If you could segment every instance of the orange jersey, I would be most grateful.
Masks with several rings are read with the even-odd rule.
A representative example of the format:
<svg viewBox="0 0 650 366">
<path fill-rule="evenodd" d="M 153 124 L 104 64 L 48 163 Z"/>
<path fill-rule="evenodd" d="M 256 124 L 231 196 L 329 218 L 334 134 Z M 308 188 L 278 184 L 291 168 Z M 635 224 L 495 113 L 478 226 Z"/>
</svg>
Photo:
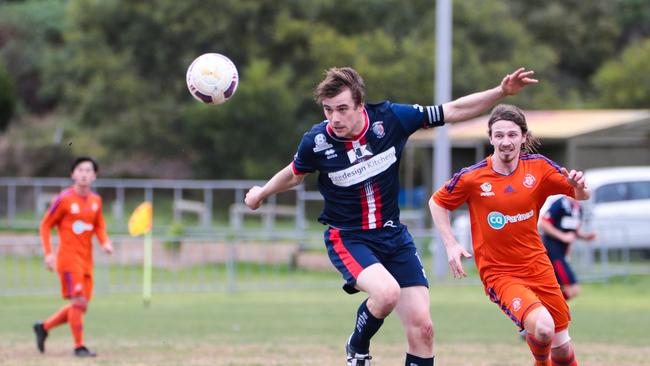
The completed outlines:
<svg viewBox="0 0 650 366">
<path fill-rule="evenodd" d="M 560 166 L 540 154 L 525 154 L 520 157 L 517 168 L 512 174 L 505 176 L 495 172 L 492 168 L 491 156 L 475 165 L 463 169 L 459 172 L 432 196 L 438 205 L 452 211 L 466 202 L 469 207 L 475 261 L 481 278 L 485 284 L 491 283 L 495 276 L 504 275 L 533 278 L 553 270 L 538 232 L 537 226 L 539 211 L 546 198 L 553 194 L 563 194 L 574 197 L 574 189 L 560 171 Z"/>
<path fill-rule="evenodd" d="M 57 272 L 68 272 L 92 273 L 93 258 L 92 253 L 92 236 L 94 232 L 102 244 L 108 241 L 105 223 L 102 212 L 102 198 L 97 194 L 92 192 L 85 196 L 81 196 L 71 187 L 60 193 L 46 213 L 40 225 L 40 233 L 45 254 L 49 255 L 52 251 L 50 237 L 52 228 L 57 227 L 59 242 L 57 257 Z"/>
</svg>

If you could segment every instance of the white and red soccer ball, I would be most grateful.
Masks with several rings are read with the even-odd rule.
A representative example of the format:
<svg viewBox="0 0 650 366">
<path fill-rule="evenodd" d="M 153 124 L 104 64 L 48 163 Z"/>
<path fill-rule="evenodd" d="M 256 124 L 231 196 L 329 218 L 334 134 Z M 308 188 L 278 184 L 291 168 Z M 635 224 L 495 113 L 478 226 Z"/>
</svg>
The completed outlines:
<svg viewBox="0 0 650 366">
<path fill-rule="evenodd" d="M 198 57 L 192 62 L 187 71 L 186 78 L 187 86 L 192 96 L 203 103 L 212 104 L 222 104 L 233 96 L 237 88 L 239 81 L 238 71 L 234 63 L 227 57 L 221 54 L 215 53 L 207 53 Z"/>
</svg>

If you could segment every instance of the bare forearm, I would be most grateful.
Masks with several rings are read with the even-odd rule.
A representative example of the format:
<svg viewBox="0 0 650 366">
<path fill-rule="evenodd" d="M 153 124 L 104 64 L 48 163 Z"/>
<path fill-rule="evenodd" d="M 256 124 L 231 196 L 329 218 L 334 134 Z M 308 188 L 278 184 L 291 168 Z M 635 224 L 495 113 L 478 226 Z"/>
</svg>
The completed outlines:
<svg viewBox="0 0 650 366">
<path fill-rule="evenodd" d="M 292 168 L 291 164 L 281 170 L 272 177 L 262 188 L 262 194 L 264 199 L 276 193 L 283 192 L 288 190 L 300 184 L 304 179 L 304 175 L 295 175 Z"/>
<path fill-rule="evenodd" d="M 580 188 L 574 188 L 575 196 L 576 199 L 579 200 L 586 200 L 590 198 L 590 192 L 588 188 L 584 188 L 578 189 Z"/>
<path fill-rule="evenodd" d="M 497 87 L 465 96 L 448 103 L 443 104 L 443 109 L 446 122 L 460 122 L 477 116 L 483 113 L 493 106 L 506 95 L 505 94 L 500 86 Z"/>
<path fill-rule="evenodd" d="M 542 232 L 558 240 L 563 241 L 564 241 L 563 232 L 555 227 L 552 223 L 551 223 L 542 219 L 539 226 L 542 230 Z"/>
<path fill-rule="evenodd" d="M 435 226 L 438 231 L 445 246 L 455 242 L 455 239 L 451 227 L 448 210 L 440 206 L 431 198 L 429 201 L 429 206 L 433 221 Z"/>
</svg>

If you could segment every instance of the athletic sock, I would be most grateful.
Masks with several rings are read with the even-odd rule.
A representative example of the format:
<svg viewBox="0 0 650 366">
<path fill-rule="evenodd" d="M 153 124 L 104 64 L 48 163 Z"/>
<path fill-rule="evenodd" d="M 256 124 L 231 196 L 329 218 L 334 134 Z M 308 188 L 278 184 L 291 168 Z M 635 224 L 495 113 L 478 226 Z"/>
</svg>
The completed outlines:
<svg viewBox="0 0 650 366">
<path fill-rule="evenodd" d="M 68 320 L 68 314 L 71 304 L 68 304 L 59 309 L 59 310 L 48 318 L 43 324 L 43 328 L 47 331 L 58 326 L 67 322 Z"/>
<path fill-rule="evenodd" d="M 383 324 L 384 320 L 376 318 L 369 310 L 367 306 L 367 298 L 361 304 L 358 310 L 355 327 L 349 342 L 355 352 L 363 354 L 369 353 L 370 340 Z"/>
<path fill-rule="evenodd" d="M 575 358 L 575 355 L 572 349 L 571 350 L 570 354 L 565 357 L 559 357 L 551 355 L 552 366 L 578 366 L 578 364 Z"/>
<path fill-rule="evenodd" d="M 421 358 L 407 353 L 406 356 L 405 362 L 405 366 L 433 366 L 434 364 L 434 357 L 428 358 Z"/>
<path fill-rule="evenodd" d="M 528 345 L 536 361 L 534 366 L 551 366 L 551 361 L 550 363 L 549 357 L 551 349 L 551 340 L 543 342 L 534 337 L 531 333 L 527 333 L 526 340 Z"/>
<path fill-rule="evenodd" d="M 82 306 L 75 306 L 74 304 L 69 308 L 68 320 L 75 344 L 75 348 L 79 347 L 83 345 L 83 318 L 84 310 Z"/>
</svg>

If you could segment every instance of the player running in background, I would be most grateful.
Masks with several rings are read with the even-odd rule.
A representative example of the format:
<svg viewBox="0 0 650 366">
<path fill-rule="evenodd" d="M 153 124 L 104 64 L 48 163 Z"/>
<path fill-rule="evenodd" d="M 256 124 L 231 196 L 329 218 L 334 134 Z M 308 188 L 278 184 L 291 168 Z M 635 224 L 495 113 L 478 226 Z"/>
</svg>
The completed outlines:
<svg viewBox="0 0 650 366">
<path fill-rule="evenodd" d="M 583 216 L 582 208 L 579 202 L 572 197 L 563 196 L 553 202 L 549 208 L 544 214 L 539 222 L 539 226 L 542 231 L 542 239 L 554 269 L 557 280 L 560 285 L 564 297 L 568 300 L 578 295 L 580 291 L 580 287 L 573 271 L 567 260 L 570 250 L 571 244 L 577 239 L 589 240 L 590 241 L 596 239 L 596 234 L 592 232 L 587 233 L 581 230 L 582 214 Z"/>
<path fill-rule="evenodd" d="M 109 254 L 114 250 L 106 232 L 106 227 L 102 212 L 102 198 L 91 190 L 91 185 L 95 181 L 98 165 L 91 157 L 79 157 L 74 162 L 71 168 L 72 187 L 61 192 L 51 205 L 41 222 L 40 231 L 47 269 L 57 271 L 60 278 L 63 299 L 70 299 L 70 303 L 62 307 L 44 322 L 37 322 L 33 327 L 36 334 L 37 347 L 42 354 L 45 350 L 45 341 L 51 329 L 65 323 L 69 323 L 75 344 L 74 355 L 81 357 L 93 357 L 97 355 L 85 347 L 83 340 L 83 315 L 92 296 L 93 280 L 92 235 L 96 234 L 104 251 Z M 53 253 L 50 239 L 53 226 L 57 228 L 59 239 L 56 261 Z"/>
<path fill-rule="evenodd" d="M 449 221 L 449 211 L 454 210 L 464 203 L 468 203 L 471 220 L 472 239 L 476 265 L 487 294 L 520 329 L 527 332 L 526 339 L 535 359 L 535 365 L 577 366 L 568 331 L 570 316 L 569 309 L 554 275 L 553 269 L 537 229 L 539 210 L 547 197 L 553 194 L 563 194 L 583 200 L 589 197 L 582 172 L 560 168 L 557 164 L 541 155 L 530 154 L 539 142 L 529 133 L 524 114 L 516 106 L 499 105 L 492 111 L 488 124 L 489 141 L 494 147 L 493 154 L 474 165 L 463 169 L 435 193 L 429 203 L 435 225 L 443 240 L 453 275 L 457 278 L 466 276 L 461 263 L 461 257 L 471 257 L 454 238 Z"/>
<path fill-rule="evenodd" d="M 275 174 L 263 187 L 255 186 L 247 193 L 245 201 L 249 208 L 256 210 L 269 195 L 288 190 L 301 183 L 307 174 L 318 171 L 318 187 L 326 202 L 318 221 L 328 226 L 324 234 L 325 243 L 332 263 L 340 272 L 345 280 L 344 290 L 349 293 L 364 291 L 369 297 L 359 306 L 353 331 L 346 345 L 347 365 L 370 366 L 369 346 L 371 337 L 378 331 L 386 317 L 395 309 L 405 330 L 408 346 L 405 364 L 409 366 L 433 365 L 433 329 L 429 309 L 428 283 L 412 238 L 399 219 L 398 196 L 399 185 L 398 176 L 400 158 L 408 137 L 418 129 L 441 126 L 446 122 L 462 121 L 478 115 L 492 106 L 503 97 L 515 94 L 528 84 L 538 82 L 530 78 L 533 73 L 522 68 L 505 77 L 499 86 L 440 105 L 430 106 L 395 104 L 388 101 L 372 104 L 364 103 L 365 86 L 361 77 L 353 68 L 330 68 L 315 90 L 315 100 L 323 109 L 326 120 L 313 126 L 303 137 L 292 163 Z"/>
</svg>

